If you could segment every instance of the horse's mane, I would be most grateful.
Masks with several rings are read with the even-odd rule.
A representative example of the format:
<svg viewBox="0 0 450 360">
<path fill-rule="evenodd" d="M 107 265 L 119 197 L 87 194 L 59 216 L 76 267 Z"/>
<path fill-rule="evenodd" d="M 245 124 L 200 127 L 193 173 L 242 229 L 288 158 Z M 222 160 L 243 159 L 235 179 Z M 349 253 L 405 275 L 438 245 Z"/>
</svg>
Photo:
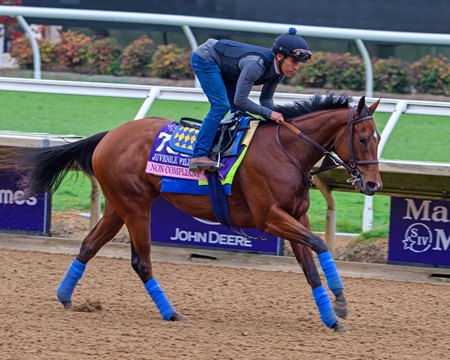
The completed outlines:
<svg viewBox="0 0 450 360">
<path fill-rule="evenodd" d="M 289 104 L 283 105 L 277 105 L 271 109 L 273 110 L 282 113 L 285 119 L 288 120 L 291 118 L 300 116 L 308 114 L 314 112 L 324 110 L 329 110 L 341 108 L 348 108 L 349 104 L 352 100 L 351 96 L 344 94 L 336 96 L 332 93 L 330 93 L 325 96 L 319 95 L 321 94 L 316 94 L 308 100 L 304 101 L 297 101 Z"/>
</svg>

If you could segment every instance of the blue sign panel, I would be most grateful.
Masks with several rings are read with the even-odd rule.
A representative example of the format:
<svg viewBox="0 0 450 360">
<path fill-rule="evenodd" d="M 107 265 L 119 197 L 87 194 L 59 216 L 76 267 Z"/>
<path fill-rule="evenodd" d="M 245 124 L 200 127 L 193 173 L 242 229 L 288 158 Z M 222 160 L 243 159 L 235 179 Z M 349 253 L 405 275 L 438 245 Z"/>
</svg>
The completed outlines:
<svg viewBox="0 0 450 360">
<path fill-rule="evenodd" d="M 407 262 L 428 264 L 450 266 L 450 202 L 437 200 L 391 197 L 391 204 L 390 229 L 388 260 L 392 262 Z"/>
<path fill-rule="evenodd" d="M 17 200 L 17 196 L 23 195 L 23 191 L 19 190 L 17 186 L 17 177 L 16 173 L 10 170 L 0 170 L 0 230 L 29 232 L 44 235 L 49 235 L 50 213 L 50 197 L 47 193 L 31 197 L 25 200 Z"/>
<path fill-rule="evenodd" d="M 215 250 L 232 250 L 261 253 L 276 255 L 282 255 L 282 241 L 278 237 L 272 236 L 255 229 L 243 229 L 245 233 L 251 237 L 259 238 L 264 236 L 265 240 L 259 239 L 253 240 L 243 235 L 237 234 L 218 223 L 192 217 L 179 210 L 162 197 L 158 197 L 152 204 L 151 215 L 151 234 L 152 242 L 184 246 L 200 247 Z"/>
</svg>

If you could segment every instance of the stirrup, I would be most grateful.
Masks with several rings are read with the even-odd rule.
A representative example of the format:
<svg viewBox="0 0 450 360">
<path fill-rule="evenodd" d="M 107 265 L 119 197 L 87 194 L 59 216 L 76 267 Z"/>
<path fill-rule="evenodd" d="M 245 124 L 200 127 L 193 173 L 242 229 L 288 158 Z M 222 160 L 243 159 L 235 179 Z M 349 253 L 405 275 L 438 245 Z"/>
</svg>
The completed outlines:
<svg viewBox="0 0 450 360">
<path fill-rule="evenodd" d="M 203 170 L 211 172 L 217 171 L 223 168 L 225 164 L 221 163 L 217 163 L 214 165 L 209 165 L 201 164 L 197 165 L 189 166 L 189 171 L 196 173 L 201 172 L 199 171 Z"/>
<path fill-rule="evenodd" d="M 192 161 L 189 165 L 189 170 L 192 172 L 196 173 L 201 171 L 202 170 L 208 171 L 212 172 L 217 171 L 224 167 L 224 164 L 220 162 L 220 158 L 217 162 L 215 161 L 210 159 L 212 163 L 206 164 L 192 164 Z"/>
</svg>

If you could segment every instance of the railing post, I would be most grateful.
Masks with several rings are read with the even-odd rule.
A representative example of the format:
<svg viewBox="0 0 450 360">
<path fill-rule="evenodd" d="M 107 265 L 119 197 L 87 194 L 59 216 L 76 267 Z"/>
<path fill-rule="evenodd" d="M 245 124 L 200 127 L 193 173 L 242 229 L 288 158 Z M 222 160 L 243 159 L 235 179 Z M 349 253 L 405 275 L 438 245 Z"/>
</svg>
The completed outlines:
<svg viewBox="0 0 450 360">
<path fill-rule="evenodd" d="M 101 215 L 101 204 L 100 200 L 101 196 L 101 191 L 100 186 L 98 182 L 95 177 L 89 177 L 91 182 L 92 187 L 91 188 L 91 204 L 90 225 L 90 229 L 93 229 L 96 225 L 100 219 Z"/>
<path fill-rule="evenodd" d="M 198 46 L 196 39 L 189 26 L 185 25 L 182 25 L 183 32 L 184 32 L 190 44 L 192 51 L 194 51 Z M 201 87 L 198 79 L 196 75 L 195 78 L 195 86 L 196 88 L 200 88 Z"/>
<path fill-rule="evenodd" d="M 355 39 L 356 44 L 362 56 L 365 68 L 366 85 L 366 89 L 365 94 L 368 98 L 373 96 L 373 74 L 371 61 L 370 56 L 366 48 L 362 39 Z"/>
<path fill-rule="evenodd" d="M 314 178 L 314 183 L 316 187 L 320 190 L 325 199 L 327 204 L 326 223 L 325 238 L 325 242 L 329 250 L 333 255 L 335 246 L 336 222 L 336 208 L 334 199 L 332 195 L 331 189 L 316 175 Z"/>
<path fill-rule="evenodd" d="M 28 36 L 29 39 L 31 44 L 33 55 L 34 77 L 36 79 L 41 79 L 41 60 L 39 47 L 35 37 L 31 29 L 26 21 L 23 17 L 23 16 L 20 15 L 16 17 L 18 21 Z"/>
<path fill-rule="evenodd" d="M 380 142 L 378 146 L 378 158 L 381 158 L 382 153 L 387 142 L 399 119 L 402 113 L 406 112 L 407 106 L 407 102 L 404 100 L 400 100 L 397 104 L 395 109 L 391 115 L 389 119 L 382 132 Z M 373 225 L 373 197 L 365 195 L 364 204 L 362 226 L 362 231 L 366 232 L 372 229 Z"/>
<path fill-rule="evenodd" d="M 145 118 L 148 111 L 151 106 L 155 100 L 159 97 L 160 93 L 160 88 L 156 86 L 151 88 L 147 97 L 144 101 L 135 117 L 134 116 L 134 120 Z"/>
</svg>

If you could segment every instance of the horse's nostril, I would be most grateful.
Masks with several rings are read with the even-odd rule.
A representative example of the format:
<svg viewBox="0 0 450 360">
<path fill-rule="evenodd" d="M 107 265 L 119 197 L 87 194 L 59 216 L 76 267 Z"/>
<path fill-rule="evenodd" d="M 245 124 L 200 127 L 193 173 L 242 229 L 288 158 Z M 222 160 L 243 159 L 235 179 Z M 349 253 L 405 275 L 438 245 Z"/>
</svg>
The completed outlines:
<svg viewBox="0 0 450 360">
<path fill-rule="evenodd" d="M 380 188 L 379 184 L 376 182 L 369 181 L 366 183 L 366 187 L 370 190 L 374 192 L 379 190 Z"/>
</svg>

